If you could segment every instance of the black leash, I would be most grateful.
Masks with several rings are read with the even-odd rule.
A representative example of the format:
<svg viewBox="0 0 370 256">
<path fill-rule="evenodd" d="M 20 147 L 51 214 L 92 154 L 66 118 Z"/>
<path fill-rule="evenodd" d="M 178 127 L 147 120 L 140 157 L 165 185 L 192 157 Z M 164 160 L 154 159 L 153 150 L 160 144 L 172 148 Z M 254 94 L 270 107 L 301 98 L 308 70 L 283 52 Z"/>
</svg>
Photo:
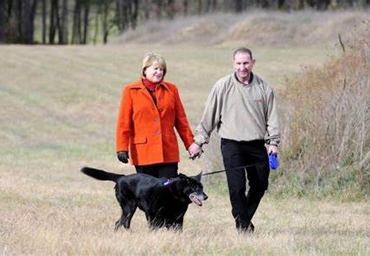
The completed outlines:
<svg viewBox="0 0 370 256">
<path fill-rule="evenodd" d="M 248 165 L 236 167 L 234 168 L 226 169 L 217 171 L 209 172 L 202 174 L 202 176 L 212 175 L 218 173 L 224 172 L 228 170 L 233 170 L 240 169 L 244 168 L 244 169 L 249 167 L 258 166 L 256 165 L 261 165 L 264 163 L 256 163 L 254 164 Z"/>
</svg>

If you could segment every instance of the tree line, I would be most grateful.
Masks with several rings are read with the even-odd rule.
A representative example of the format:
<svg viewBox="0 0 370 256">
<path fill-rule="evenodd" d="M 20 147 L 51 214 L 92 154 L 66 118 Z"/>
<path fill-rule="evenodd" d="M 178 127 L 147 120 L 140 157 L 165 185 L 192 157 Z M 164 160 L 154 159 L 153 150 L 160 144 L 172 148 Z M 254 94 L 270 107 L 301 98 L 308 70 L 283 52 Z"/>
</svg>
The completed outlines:
<svg viewBox="0 0 370 256">
<path fill-rule="evenodd" d="M 135 29 L 138 23 L 142 23 L 151 20 L 172 19 L 178 16 L 185 16 L 216 12 L 232 12 L 239 13 L 254 8 L 284 10 L 301 10 L 307 8 L 318 10 L 323 10 L 342 8 L 369 8 L 370 0 L 0 0 L 0 43 L 38 44 L 70 44 L 107 43 L 110 35 L 122 33 L 129 29 Z"/>
</svg>

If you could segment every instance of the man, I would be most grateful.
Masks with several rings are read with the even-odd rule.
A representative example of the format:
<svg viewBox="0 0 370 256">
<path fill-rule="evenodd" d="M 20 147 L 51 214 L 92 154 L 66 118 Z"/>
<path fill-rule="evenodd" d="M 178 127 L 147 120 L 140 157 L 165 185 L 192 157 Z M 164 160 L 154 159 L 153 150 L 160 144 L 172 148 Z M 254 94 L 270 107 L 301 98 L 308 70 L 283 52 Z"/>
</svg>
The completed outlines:
<svg viewBox="0 0 370 256">
<path fill-rule="evenodd" d="M 256 61 L 253 59 L 251 50 L 246 48 L 239 48 L 234 52 L 233 61 L 234 73 L 220 79 L 214 86 L 207 100 L 202 119 L 196 129 L 195 143 L 191 145 L 189 152 L 194 157 L 202 152 L 202 145 L 208 143 L 212 132 L 216 127 L 221 139 L 221 149 L 226 173 L 233 216 L 236 222 L 237 229 L 241 232 L 254 231 L 254 227 L 251 221 L 268 185 L 269 169 L 268 153 L 277 154 L 280 136 L 276 103 L 273 91 L 268 82 L 251 71 Z M 246 197 L 246 172 L 249 183 L 249 190 Z M 265 143 L 269 144 L 267 153 Z M 255 166 L 243 168 L 243 166 L 254 165 Z"/>
</svg>

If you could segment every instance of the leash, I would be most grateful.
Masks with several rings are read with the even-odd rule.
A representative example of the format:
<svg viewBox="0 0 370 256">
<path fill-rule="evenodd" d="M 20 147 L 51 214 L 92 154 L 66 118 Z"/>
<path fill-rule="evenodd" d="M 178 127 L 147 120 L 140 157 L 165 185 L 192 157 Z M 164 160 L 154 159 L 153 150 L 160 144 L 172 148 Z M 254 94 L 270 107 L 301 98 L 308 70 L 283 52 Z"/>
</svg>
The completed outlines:
<svg viewBox="0 0 370 256">
<path fill-rule="evenodd" d="M 220 170 L 218 171 L 208 172 L 201 175 L 204 176 L 211 175 L 223 172 L 227 172 L 225 171 L 230 170 L 242 169 L 242 168 L 244 169 L 249 167 L 258 166 L 256 165 L 261 165 L 264 163 L 260 162 L 262 163 L 257 163 L 249 165 L 241 166 L 233 168 Z"/>
</svg>

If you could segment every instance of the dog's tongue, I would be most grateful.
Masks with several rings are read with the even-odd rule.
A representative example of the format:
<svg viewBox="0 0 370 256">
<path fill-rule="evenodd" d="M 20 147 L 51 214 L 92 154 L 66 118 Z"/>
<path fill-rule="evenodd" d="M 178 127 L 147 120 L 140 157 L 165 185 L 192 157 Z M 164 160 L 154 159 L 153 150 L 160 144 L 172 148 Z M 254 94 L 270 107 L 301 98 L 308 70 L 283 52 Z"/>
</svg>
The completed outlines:
<svg viewBox="0 0 370 256">
<path fill-rule="evenodd" d="M 189 195 L 190 200 L 196 204 L 196 205 L 201 206 L 202 206 L 202 203 L 200 199 L 194 195 Z"/>
</svg>

